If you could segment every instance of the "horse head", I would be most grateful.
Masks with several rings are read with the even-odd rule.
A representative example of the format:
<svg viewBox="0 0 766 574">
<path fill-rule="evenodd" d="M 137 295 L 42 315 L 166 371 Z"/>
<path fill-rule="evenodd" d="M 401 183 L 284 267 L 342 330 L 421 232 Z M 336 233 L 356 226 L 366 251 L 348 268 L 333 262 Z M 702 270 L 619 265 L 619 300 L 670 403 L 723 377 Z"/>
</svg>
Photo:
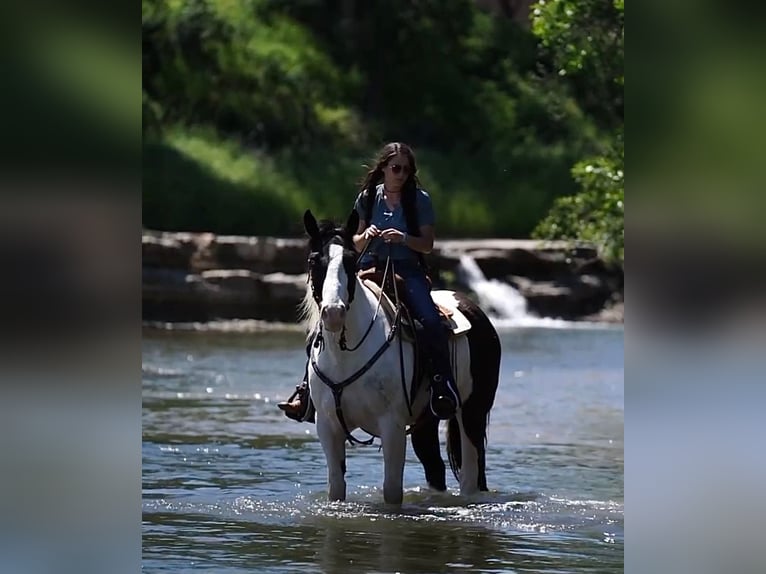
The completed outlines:
<svg viewBox="0 0 766 574">
<path fill-rule="evenodd" d="M 307 210 L 304 215 L 304 226 L 309 236 L 309 262 L 308 276 L 313 299 L 319 307 L 322 325 L 325 330 L 331 332 L 338 332 L 342 330 L 348 309 L 353 299 L 355 290 L 356 254 L 354 250 L 352 238 L 358 228 L 359 216 L 355 209 L 351 212 L 344 227 L 339 227 L 329 220 L 318 223 L 311 211 Z"/>
</svg>

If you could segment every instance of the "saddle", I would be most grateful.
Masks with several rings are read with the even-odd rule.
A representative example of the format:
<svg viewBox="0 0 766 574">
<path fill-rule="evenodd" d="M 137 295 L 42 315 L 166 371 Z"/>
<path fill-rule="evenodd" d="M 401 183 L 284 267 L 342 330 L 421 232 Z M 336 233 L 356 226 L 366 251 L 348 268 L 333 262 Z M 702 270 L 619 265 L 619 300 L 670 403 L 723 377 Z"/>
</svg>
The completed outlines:
<svg viewBox="0 0 766 574">
<path fill-rule="evenodd" d="M 451 337 L 458 336 L 470 330 L 471 324 L 462 312 L 458 309 L 450 290 L 432 290 L 431 296 L 440 314 L 444 326 L 449 332 Z M 358 275 L 363 285 L 381 300 L 381 305 L 390 321 L 395 317 L 395 304 L 393 300 L 396 295 L 391 290 L 390 286 L 381 287 L 383 273 L 375 269 L 359 271 Z M 415 342 L 419 326 L 411 321 L 409 312 L 402 314 L 402 337 L 411 342 Z M 396 290 L 400 300 L 406 309 L 408 309 L 403 277 L 395 274 Z"/>
<path fill-rule="evenodd" d="M 415 360 L 414 375 L 410 387 L 410 396 L 415 396 L 423 380 L 430 379 L 431 369 L 431 359 L 426 349 L 426 345 L 418 343 L 418 338 L 424 336 L 419 322 L 412 320 L 407 307 L 406 294 L 403 277 L 395 275 L 396 289 L 400 300 L 407 312 L 401 313 L 401 323 L 400 336 L 405 340 L 414 344 L 415 350 Z M 450 291 L 438 290 L 431 292 L 431 296 L 442 318 L 442 324 L 452 338 L 467 332 L 472 326 L 463 313 L 457 309 L 456 303 Z M 395 294 L 381 287 L 383 272 L 373 269 L 360 271 L 358 275 L 364 287 L 371 291 L 376 298 L 380 300 L 380 307 L 391 322 L 395 319 L 396 307 L 393 300 Z"/>
</svg>

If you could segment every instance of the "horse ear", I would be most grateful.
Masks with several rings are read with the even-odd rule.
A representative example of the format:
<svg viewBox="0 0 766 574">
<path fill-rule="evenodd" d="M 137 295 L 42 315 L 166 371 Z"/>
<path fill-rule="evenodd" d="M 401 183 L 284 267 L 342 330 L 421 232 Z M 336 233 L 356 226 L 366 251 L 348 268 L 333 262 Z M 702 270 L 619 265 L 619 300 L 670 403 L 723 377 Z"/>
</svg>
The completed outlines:
<svg viewBox="0 0 766 574">
<path fill-rule="evenodd" d="M 318 239 L 320 236 L 320 234 L 317 222 L 315 218 L 309 209 L 307 209 L 304 214 L 303 220 L 304 222 L 304 226 L 309 236 L 314 239 Z"/>
<path fill-rule="evenodd" d="M 350 238 L 356 233 L 359 225 L 359 215 L 356 209 L 352 209 L 347 220 L 345 228 L 347 237 Z"/>
</svg>

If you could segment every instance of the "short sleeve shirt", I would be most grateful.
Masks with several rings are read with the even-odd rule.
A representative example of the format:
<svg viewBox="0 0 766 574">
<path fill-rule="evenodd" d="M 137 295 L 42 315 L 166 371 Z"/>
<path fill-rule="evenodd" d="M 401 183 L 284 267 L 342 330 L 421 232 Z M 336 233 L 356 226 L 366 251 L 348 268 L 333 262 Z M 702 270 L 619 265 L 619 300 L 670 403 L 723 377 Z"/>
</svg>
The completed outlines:
<svg viewBox="0 0 766 574">
<path fill-rule="evenodd" d="M 383 185 L 379 184 L 376 189 L 376 195 L 371 220 L 368 224 L 373 224 L 381 230 L 393 228 L 403 232 L 408 231 L 403 206 L 399 204 L 393 211 L 388 208 L 383 197 Z M 417 260 L 417 254 L 410 248 L 402 244 L 387 244 L 380 238 L 374 238 L 371 243 L 366 254 L 376 254 L 381 259 L 388 257 L 390 247 L 391 258 L 399 260 Z M 418 224 L 422 226 L 435 224 L 435 215 L 430 197 L 425 190 L 417 189 L 416 205 Z M 366 212 L 363 191 L 357 197 L 354 207 L 360 216 L 360 220 L 365 220 Z M 365 255 L 362 265 L 369 262 L 369 256 Z"/>
</svg>

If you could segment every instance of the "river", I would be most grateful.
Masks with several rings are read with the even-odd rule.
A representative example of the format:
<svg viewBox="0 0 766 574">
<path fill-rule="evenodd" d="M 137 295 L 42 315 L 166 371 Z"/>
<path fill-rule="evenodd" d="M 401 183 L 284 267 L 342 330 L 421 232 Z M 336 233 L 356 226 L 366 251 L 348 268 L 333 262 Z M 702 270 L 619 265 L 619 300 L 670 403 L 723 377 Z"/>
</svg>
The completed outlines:
<svg viewBox="0 0 766 574">
<path fill-rule="evenodd" d="M 422 468 L 409 446 L 404 480 L 405 494 L 401 510 L 385 506 L 382 495 L 382 454 L 377 446 L 349 448 L 347 459 L 348 501 L 343 503 L 327 502 L 325 461 L 313 425 L 288 421 L 275 406 L 291 392 L 303 369 L 303 336 L 294 332 L 238 333 L 145 331 L 143 341 L 143 567 L 142 572 L 213 572 L 224 574 L 251 572 L 622 572 L 624 555 L 624 390 L 624 328 L 560 323 L 554 326 L 506 327 L 501 330 L 503 357 L 500 385 L 489 428 L 487 467 L 488 492 L 469 499 L 459 497 L 456 480 L 448 473 L 448 493 L 435 493 L 426 488 Z"/>
</svg>

